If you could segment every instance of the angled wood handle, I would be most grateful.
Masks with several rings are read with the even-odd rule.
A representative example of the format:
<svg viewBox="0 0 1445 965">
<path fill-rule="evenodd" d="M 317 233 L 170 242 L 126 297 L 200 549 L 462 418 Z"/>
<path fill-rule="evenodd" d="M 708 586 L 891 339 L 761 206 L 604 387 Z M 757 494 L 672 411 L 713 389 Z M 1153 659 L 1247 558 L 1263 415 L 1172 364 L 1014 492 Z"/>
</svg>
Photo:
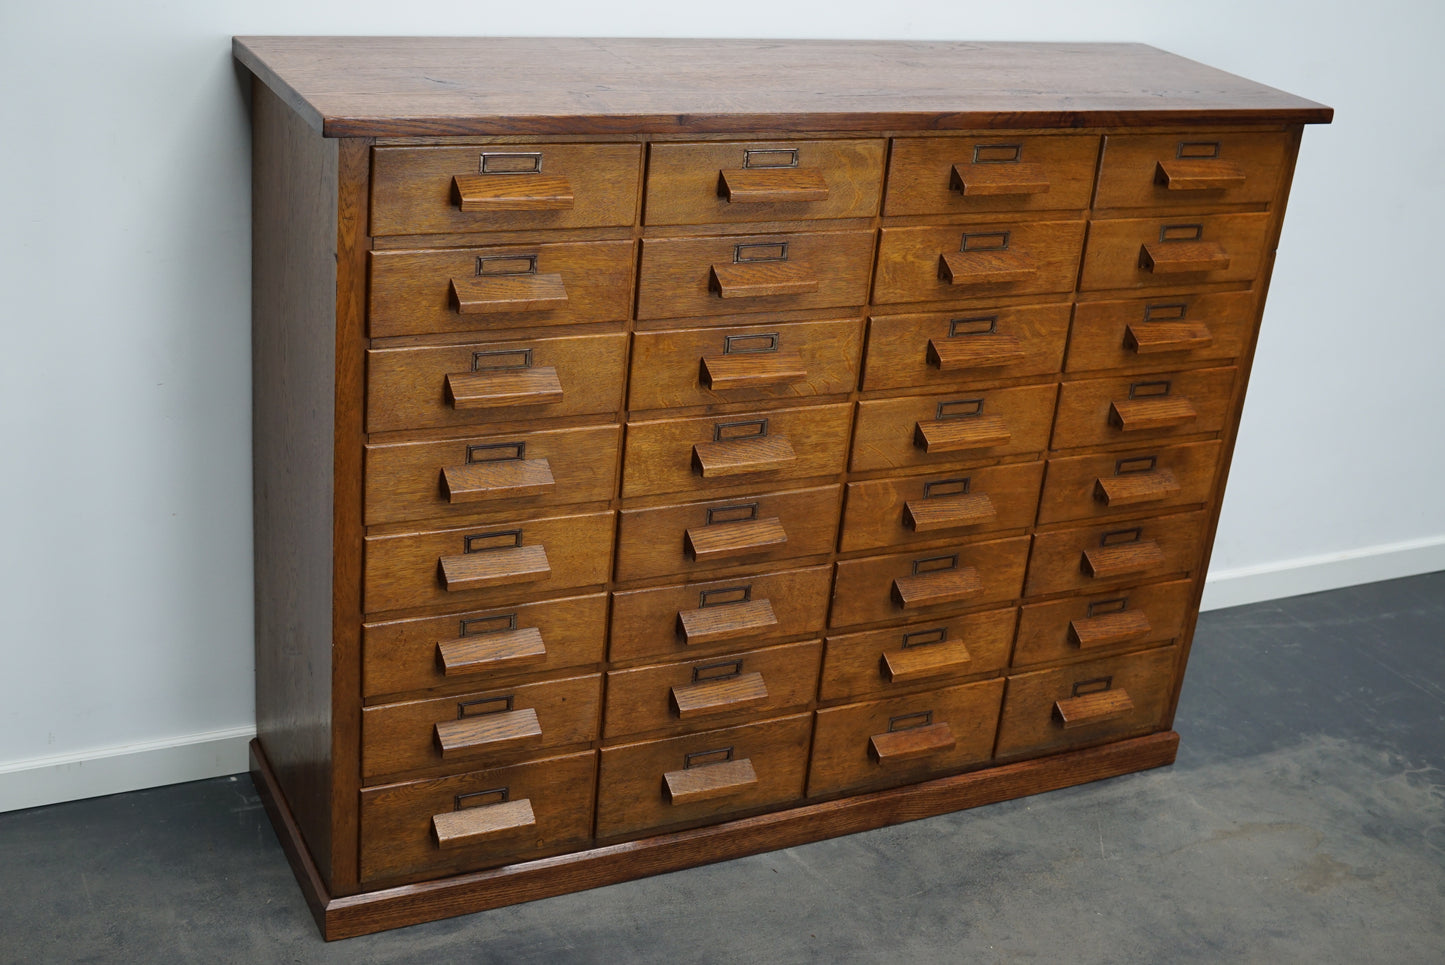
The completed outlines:
<svg viewBox="0 0 1445 965">
<path fill-rule="evenodd" d="M 712 479 L 780 470 L 796 461 L 794 450 L 785 436 L 770 435 L 694 444 L 693 450 L 693 469 L 705 478 Z"/>
<path fill-rule="evenodd" d="M 927 348 L 927 363 L 941 371 L 951 371 L 961 369 L 1002 366 L 1014 363 L 1027 355 L 1018 336 L 1008 334 L 981 334 L 952 338 L 930 339 Z"/>
<path fill-rule="evenodd" d="M 743 299 L 815 293 L 819 291 L 819 281 L 807 264 L 779 261 L 761 261 L 711 265 L 710 290 L 723 299 L 739 298 Z"/>
<path fill-rule="evenodd" d="M 1109 546 L 1091 548 L 1084 551 L 1081 562 L 1082 571 L 1091 578 L 1106 579 L 1146 572 L 1162 565 L 1165 561 L 1165 554 L 1155 540 L 1142 539 L 1136 541 Z"/>
<path fill-rule="evenodd" d="M 996 509 L 987 493 L 968 493 L 906 501 L 903 513 L 903 525 L 916 532 L 929 532 L 982 524 L 996 520 Z"/>
<path fill-rule="evenodd" d="M 539 366 L 520 369 L 447 374 L 445 385 L 448 399 L 453 408 L 458 410 L 551 404 L 563 401 L 563 389 L 554 366 Z"/>
<path fill-rule="evenodd" d="M 1214 271 L 1227 269 L 1230 264 L 1230 256 L 1218 243 L 1205 241 L 1182 241 L 1143 245 L 1141 249 L 1139 264 L 1141 269 L 1152 274 L 1161 275 Z"/>
<path fill-rule="evenodd" d="M 476 753 L 509 751 L 539 746 L 542 741 L 542 733 L 536 712 L 532 707 L 509 711 L 485 714 L 437 723 L 434 728 L 435 743 L 443 759 L 451 759 Z"/>
<path fill-rule="evenodd" d="M 1145 324 L 1130 324 L 1125 328 L 1124 347 L 1140 355 L 1168 352 L 1199 350 L 1212 344 L 1212 335 L 1207 325 L 1201 323 L 1179 322 L 1152 322 Z"/>
<path fill-rule="evenodd" d="M 684 550 L 693 560 L 706 561 L 752 555 L 787 543 L 787 536 L 780 521 L 776 516 L 757 519 L 721 523 L 686 529 L 684 536 Z"/>
<path fill-rule="evenodd" d="M 1112 508 L 1169 499 L 1180 494 L 1181 488 L 1170 469 L 1157 469 L 1146 472 L 1135 472 L 1112 476 L 1099 476 L 1095 482 L 1095 499 Z"/>
<path fill-rule="evenodd" d="M 687 645 L 700 645 L 751 637 L 777 626 L 778 622 L 769 600 L 764 599 L 705 607 L 678 613 L 678 628 Z"/>
<path fill-rule="evenodd" d="M 526 798 L 489 805 L 465 808 L 432 816 L 432 840 L 438 848 L 459 847 L 510 840 L 535 830 L 536 822 L 530 800 Z"/>
<path fill-rule="evenodd" d="M 807 380 L 807 372 L 799 352 L 782 350 L 773 352 L 747 352 L 704 357 L 700 361 L 700 381 L 703 386 L 715 391 L 757 388 L 790 384 Z"/>
<path fill-rule="evenodd" d="M 1124 689 L 1112 689 L 1056 701 L 1053 710 L 1053 715 L 1062 728 L 1066 729 L 1100 723 L 1124 717 L 1133 712 L 1134 704 Z"/>
<path fill-rule="evenodd" d="M 1007 251 L 980 250 L 967 252 L 948 252 L 940 255 L 939 279 L 951 285 L 980 285 L 1010 283 L 1029 280 L 1037 274 L 1037 269 L 1032 260 L 1020 253 Z"/>
<path fill-rule="evenodd" d="M 550 578 L 551 571 L 544 547 L 540 545 L 528 545 L 482 551 L 440 558 L 438 562 L 439 575 L 447 591 L 457 591 L 543 581 Z"/>
<path fill-rule="evenodd" d="M 670 805 L 688 805 L 733 795 L 756 785 L 759 781 L 749 758 L 738 759 L 668 772 L 663 775 L 663 798 Z"/>
<path fill-rule="evenodd" d="M 511 459 L 480 462 L 442 468 L 441 478 L 442 491 L 449 503 L 456 504 L 534 496 L 555 491 L 555 481 L 547 458 L 521 460 Z"/>
<path fill-rule="evenodd" d="M 1049 192 L 1050 183 L 1042 165 L 1026 162 L 984 163 L 954 164 L 951 169 L 950 188 L 966 197 L 980 197 L 1034 195 Z"/>
<path fill-rule="evenodd" d="M 730 203 L 776 203 L 821 201 L 829 198 L 829 190 L 822 172 L 816 169 L 794 168 L 754 168 L 720 170 L 718 194 Z"/>
<path fill-rule="evenodd" d="M 923 726 L 872 735 L 869 740 L 869 756 L 880 765 L 903 762 L 929 756 L 952 749 L 957 742 L 947 722 L 941 722 Z"/>
<path fill-rule="evenodd" d="M 883 652 L 880 661 L 880 673 L 883 679 L 895 684 L 909 683 L 962 671 L 970 665 L 972 658 L 964 642 L 958 639 L 948 639 L 941 642 Z"/>
<path fill-rule="evenodd" d="M 565 308 L 569 302 L 562 276 L 554 273 L 544 274 L 530 274 L 484 275 L 450 279 L 450 294 L 452 306 L 459 314 L 483 314 L 543 311 Z"/>
<path fill-rule="evenodd" d="M 1087 649 L 1108 646 L 1144 638 L 1151 632 L 1151 626 L 1145 613 L 1140 610 L 1123 610 L 1097 616 L 1072 620 L 1069 625 L 1069 635 L 1074 645 L 1081 649 Z"/>
<path fill-rule="evenodd" d="M 445 676 L 464 675 L 489 672 L 502 672 L 534 666 L 546 662 L 547 653 L 541 631 L 535 627 L 466 636 L 437 642 L 437 664 Z"/>
<path fill-rule="evenodd" d="M 527 211 L 566 210 L 572 208 L 575 200 L 573 190 L 567 178 L 555 175 L 510 173 L 495 174 L 455 175 L 452 182 L 452 201 L 463 212 Z"/>
<path fill-rule="evenodd" d="M 1007 444 L 1011 439 L 1011 432 L 1004 418 L 997 415 L 974 416 L 918 422 L 915 427 L 914 446 L 928 453 L 963 451 L 988 448 Z"/>
<path fill-rule="evenodd" d="M 1202 191 L 1236 189 L 1243 186 L 1247 180 L 1243 171 L 1234 161 L 1222 159 L 1174 159 L 1157 162 L 1155 182 L 1171 191 Z"/>
<path fill-rule="evenodd" d="M 670 695 L 673 714 L 683 720 L 755 708 L 766 704 L 770 698 L 761 673 L 751 672 L 733 677 L 671 688 Z"/>
<path fill-rule="evenodd" d="M 1179 427 L 1193 423 L 1197 417 L 1197 412 L 1193 405 L 1185 396 L 1160 396 L 1111 401 L 1110 421 L 1124 432 L 1153 430 Z"/>
<path fill-rule="evenodd" d="M 894 603 L 904 609 L 911 609 L 965 601 L 979 594 L 984 589 L 978 573 L 974 567 L 959 567 L 954 569 L 931 572 L 896 578 L 893 582 L 891 592 Z"/>
</svg>

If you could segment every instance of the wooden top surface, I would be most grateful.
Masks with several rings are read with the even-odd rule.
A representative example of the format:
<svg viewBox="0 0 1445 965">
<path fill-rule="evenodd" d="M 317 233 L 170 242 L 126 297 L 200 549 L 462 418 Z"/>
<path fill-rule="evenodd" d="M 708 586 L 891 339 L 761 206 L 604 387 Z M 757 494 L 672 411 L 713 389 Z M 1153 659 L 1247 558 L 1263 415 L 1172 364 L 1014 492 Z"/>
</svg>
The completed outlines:
<svg viewBox="0 0 1445 965">
<path fill-rule="evenodd" d="M 1169 125 L 1183 123 L 1327 123 L 1333 109 L 1144 45 L 871 41 L 486 38 L 236 37 L 234 55 L 326 136 L 394 136 L 577 133 L 721 133 L 751 131 L 882 131 Z"/>
</svg>

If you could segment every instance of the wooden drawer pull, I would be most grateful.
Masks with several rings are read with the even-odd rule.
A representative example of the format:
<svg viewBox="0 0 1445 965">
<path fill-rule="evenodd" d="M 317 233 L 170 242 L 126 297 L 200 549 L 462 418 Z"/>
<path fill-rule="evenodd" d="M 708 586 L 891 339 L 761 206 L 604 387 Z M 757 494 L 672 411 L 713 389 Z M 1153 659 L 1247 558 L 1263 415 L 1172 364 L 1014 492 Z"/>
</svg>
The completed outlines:
<svg viewBox="0 0 1445 965">
<path fill-rule="evenodd" d="M 951 189 L 958 191 L 965 197 L 983 197 L 1033 195 L 1047 193 L 1050 187 L 1050 183 L 1042 165 L 1025 162 L 989 163 L 954 164 L 951 171 Z"/>
<path fill-rule="evenodd" d="M 940 675 L 959 672 L 971 664 L 971 656 L 963 640 L 949 639 L 937 643 L 883 652 L 880 662 L 881 677 L 891 683 L 900 684 L 929 679 Z"/>
<path fill-rule="evenodd" d="M 672 687 L 670 693 L 672 709 L 679 719 L 688 720 L 711 715 L 756 708 L 767 703 L 769 696 L 761 673 L 752 672 L 724 679 L 702 682 L 680 687 Z"/>
<path fill-rule="evenodd" d="M 1171 191 L 1205 191 L 1235 189 L 1244 186 L 1246 179 L 1243 170 L 1233 161 L 1218 159 L 1191 160 L 1186 158 L 1158 162 L 1156 170 L 1156 182 Z"/>
<path fill-rule="evenodd" d="M 928 364 L 942 371 L 1009 365 L 1023 358 L 1026 354 L 1018 337 L 1010 334 L 984 334 L 965 337 L 929 340 L 927 350 Z"/>
<path fill-rule="evenodd" d="M 1187 425 L 1195 421 L 1197 413 L 1191 402 L 1186 398 L 1177 396 L 1155 397 L 1112 401 L 1110 416 L 1111 422 L 1125 432 L 1171 428 Z"/>
<path fill-rule="evenodd" d="M 1224 270 L 1230 266 L 1230 257 L 1217 242 L 1191 241 L 1144 245 L 1141 250 L 1139 265 L 1141 269 L 1155 275 L 1191 273 Z"/>
<path fill-rule="evenodd" d="M 443 759 L 451 759 L 483 751 L 506 751 L 539 746 L 542 740 L 542 733 L 536 712 L 532 707 L 516 710 L 486 714 L 437 723 L 434 729 L 435 743 Z"/>
<path fill-rule="evenodd" d="M 931 572 L 896 578 L 892 585 L 892 596 L 896 604 L 903 609 L 911 609 L 965 601 L 981 592 L 983 588 L 981 580 L 976 569 L 972 567 L 963 567 L 955 569 Z"/>
<path fill-rule="evenodd" d="M 712 265 L 709 289 L 722 298 L 754 298 L 816 293 L 819 289 L 819 282 L 806 264 L 778 261 Z"/>
<path fill-rule="evenodd" d="M 526 460 L 511 459 L 481 462 L 443 468 L 441 483 L 443 492 L 450 503 L 455 504 L 532 496 L 554 492 L 555 481 L 547 458 Z"/>
<path fill-rule="evenodd" d="M 1154 540 L 1137 540 L 1132 542 L 1109 546 L 1092 548 L 1084 551 L 1081 564 L 1083 572 L 1090 577 L 1099 579 L 1112 578 L 1145 572 L 1160 566 L 1165 562 L 1164 552 Z"/>
<path fill-rule="evenodd" d="M 540 366 L 522 369 L 461 373 L 451 373 L 446 376 L 446 391 L 452 407 L 458 410 L 549 404 L 563 401 L 563 390 L 554 366 Z"/>
<path fill-rule="evenodd" d="M 450 284 L 451 303 L 459 314 L 479 314 L 529 312 L 559 309 L 567 306 L 568 298 L 561 274 L 517 274 L 452 278 Z"/>
<path fill-rule="evenodd" d="M 929 756 L 952 749 L 957 744 L 950 727 L 945 721 L 924 726 L 872 735 L 869 740 L 869 756 L 881 765 L 903 762 Z"/>
<path fill-rule="evenodd" d="M 452 201 L 464 212 L 565 210 L 573 208 L 575 197 L 570 183 L 565 177 L 541 174 L 454 175 L 452 186 Z"/>
<path fill-rule="evenodd" d="M 440 558 L 438 565 L 441 578 L 447 591 L 458 591 L 542 581 L 551 577 L 551 571 L 544 547 L 540 545 L 527 545 L 470 553 Z"/>
<path fill-rule="evenodd" d="M 541 631 L 534 627 L 490 633 L 478 634 L 437 642 L 438 664 L 445 676 L 508 671 L 541 664 L 548 658 Z"/>
<path fill-rule="evenodd" d="M 1182 322 L 1152 322 L 1147 324 L 1129 324 L 1125 329 L 1124 345 L 1127 349 L 1141 355 L 1157 353 L 1195 350 L 1207 347 L 1212 344 L 1212 335 L 1206 324 Z"/>
<path fill-rule="evenodd" d="M 1133 703 L 1124 689 L 1111 689 L 1058 701 L 1054 704 L 1053 713 L 1063 729 L 1095 724 L 1117 719 L 1129 715 L 1133 710 Z"/>
<path fill-rule="evenodd" d="M 505 840 L 533 830 L 537 825 L 530 800 L 524 799 L 468 808 L 432 816 L 432 838 L 438 848 L 462 847 Z"/>
<path fill-rule="evenodd" d="M 687 645 L 700 645 L 751 637 L 777 626 L 778 621 L 769 601 L 765 599 L 705 607 L 678 613 L 678 627 Z"/>
<path fill-rule="evenodd" d="M 756 785 L 759 781 L 749 758 L 743 758 L 668 772 L 663 775 L 663 796 L 668 803 L 674 805 L 687 805 L 729 796 Z"/>
<path fill-rule="evenodd" d="M 969 493 L 906 501 L 903 513 L 903 525 L 916 532 L 930 532 L 992 522 L 996 517 L 996 509 L 987 493 Z"/>
<path fill-rule="evenodd" d="M 1162 500 L 1177 496 L 1182 490 L 1172 472 L 1166 469 L 1144 472 L 1134 472 L 1113 476 L 1097 477 L 1095 485 L 1095 498 L 1110 507 L 1126 506 Z"/>
<path fill-rule="evenodd" d="M 726 198 L 729 203 L 776 203 L 821 201 L 829 198 L 829 190 L 822 172 L 815 169 L 794 168 L 723 169 L 719 173 L 719 195 Z"/>
<path fill-rule="evenodd" d="M 684 539 L 685 553 L 695 560 L 706 561 L 751 555 L 786 543 L 787 537 L 780 520 L 776 516 L 758 519 L 737 521 L 686 529 Z"/>
<path fill-rule="evenodd" d="M 695 470 L 705 478 L 712 479 L 779 470 L 787 467 L 796 460 L 794 450 L 785 436 L 766 436 L 695 444 L 693 448 L 693 462 Z"/>
<path fill-rule="evenodd" d="M 1098 616 L 1072 620 L 1069 625 L 1069 634 L 1074 645 L 1081 649 L 1097 648 L 1142 639 L 1150 633 L 1152 628 L 1145 613 L 1139 610 L 1124 610 Z"/>
<path fill-rule="evenodd" d="M 1019 254 L 1006 251 L 945 252 L 940 256 L 939 279 L 951 285 L 974 285 L 1010 283 L 1030 280 L 1037 272 L 1037 268 L 1030 260 Z"/>
<path fill-rule="evenodd" d="M 915 427 L 914 446 L 929 453 L 962 451 L 988 448 L 1007 444 L 1011 439 L 1011 433 L 1004 418 L 996 415 L 985 415 L 918 422 Z"/>
<path fill-rule="evenodd" d="M 808 376 L 799 352 L 793 351 L 751 352 L 705 357 L 700 360 L 700 381 L 703 386 L 714 391 L 755 388 L 790 384 L 806 380 Z"/>
</svg>

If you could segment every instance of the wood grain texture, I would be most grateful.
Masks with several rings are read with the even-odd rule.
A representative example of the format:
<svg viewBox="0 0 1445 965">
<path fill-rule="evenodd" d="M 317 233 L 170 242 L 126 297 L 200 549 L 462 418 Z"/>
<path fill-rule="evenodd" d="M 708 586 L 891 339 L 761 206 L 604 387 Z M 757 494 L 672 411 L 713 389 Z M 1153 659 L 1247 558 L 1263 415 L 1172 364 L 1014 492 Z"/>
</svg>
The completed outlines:
<svg viewBox="0 0 1445 965">
<path fill-rule="evenodd" d="M 1090 203 L 1100 141 L 1094 136 L 1052 136 L 993 137 L 907 137 L 893 139 L 884 215 L 888 216 L 1013 211 L 1086 209 Z"/>
<path fill-rule="evenodd" d="M 1066 591 L 1096 592 L 1094 588 L 1124 582 L 1143 582 L 1192 571 L 1200 549 L 1205 514 L 1199 512 L 1106 523 L 1037 534 L 1034 541 L 1025 593 L 1031 596 Z"/>
<path fill-rule="evenodd" d="M 1219 442 L 1204 442 L 1050 459 L 1038 511 L 1039 524 L 1078 519 L 1101 518 L 1143 510 L 1156 511 L 1209 501 L 1213 493 L 1220 452 Z M 1147 480 L 1150 484 L 1142 491 L 1124 489 L 1133 480 Z M 1159 482 L 1158 477 L 1167 472 L 1172 488 Z"/>
<path fill-rule="evenodd" d="M 1062 304 L 974 309 L 950 312 L 870 317 L 862 386 L 864 390 L 898 389 L 926 386 L 963 385 L 981 380 L 1051 375 L 1058 371 L 1069 336 L 1069 304 Z"/>
<path fill-rule="evenodd" d="M 1045 449 L 1053 420 L 1057 388 L 1053 383 L 997 389 L 959 388 L 950 394 L 864 400 L 860 402 L 849 467 L 855 471 L 958 464 L 1010 455 L 1040 452 Z M 920 445 L 920 426 L 955 424 L 966 432 L 982 418 L 999 428 L 992 437 L 1001 440 L 990 444 L 987 439 L 965 448 L 928 447 L 929 433 L 923 431 Z M 934 431 L 942 437 L 942 428 Z"/>
<path fill-rule="evenodd" d="M 1143 445 L 1154 439 L 1165 440 L 1172 436 L 1219 432 L 1231 421 L 1231 404 L 1236 370 L 1232 368 L 1211 368 L 1156 376 L 1144 374 L 1135 377 L 1089 380 L 1065 381 L 1061 387 L 1052 443 L 1054 450 L 1085 446 L 1114 444 Z M 1128 413 L 1130 401 L 1166 401 L 1170 399 L 1186 401 L 1194 416 L 1184 422 L 1181 410 L 1169 409 L 1160 414 L 1168 418 L 1152 428 L 1139 428 L 1150 413 L 1147 408 L 1134 417 L 1135 428 L 1126 431 L 1117 417 L 1118 404 L 1124 404 Z"/>
<path fill-rule="evenodd" d="M 947 574 L 953 571 L 974 570 L 981 588 L 958 602 L 949 597 L 940 600 L 936 606 L 920 601 L 906 611 L 913 618 L 912 610 L 920 608 L 938 613 L 1012 600 L 1019 596 L 1029 551 L 1029 538 L 1025 536 L 981 542 L 960 543 L 915 550 L 911 553 L 840 561 L 837 567 L 830 627 L 843 627 L 905 617 L 905 608 L 894 595 L 895 580 L 910 580 L 921 574 Z"/>
<path fill-rule="evenodd" d="M 753 787 L 758 783 L 757 773 L 748 758 L 671 771 L 664 774 L 664 797 L 670 805 L 689 805 L 734 795 Z"/>
<path fill-rule="evenodd" d="M 1021 611 L 1017 638 L 1012 659 L 1013 667 L 1026 667 L 1068 661 L 1124 648 L 1137 649 L 1174 640 L 1183 630 L 1194 585 L 1189 579 L 1126 588 L 1041 603 L 1025 604 Z M 1122 633 L 1119 618 L 1127 614 L 1134 630 Z M 1106 633 L 1104 625 L 1111 621 L 1113 627 Z"/>
<path fill-rule="evenodd" d="M 535 832 L 536 818 L 529 799 L 517 800 L 434 815 L 432 819 L 433 836 L 439 848 L 463 847 L 483 843 L 524 840 L 527 835 Z"/>
<path fill-rule="evenodd" d="M 1271 216 L 1266 214 L 1201 215 L 1190 213 L 1170 217 L 1092 221 L 1090 228 L 1090 239 L 1079 282 L 1080 291 L 1140 289 L 1252 280 L 1262 269 Z M 1153 259 L 1167 265 L 1166 270 L 1147 267 Z M 1178 240 L 1165 240 L 1165 232 L 1182 235 Z"/>
<path fill-rule="evenodd" d="M 894 304 L 961 299 L 974 296 L 1065 293 L 1073 289 L 1083 245 L 1085 224 L 1081 221 L 973 223 L 934 227 L 886 227 L 881 231 L 873 298 L 874 304 Z M 955 277 L 951 281 L 940 264 L 945 256 Z"/>
<path fill-rule="evenodd" d="M 1070 373 L 1098 369 L 1117 369 L 1135 371 L 1197 361 L 1222 361 L 1237 358 L 1252 335 L 1256 297 L 1253 292 L 1228 292 L 1198 295 L 1172 295 L 1155 299 L 1079 303 L 1075 308 L 1075 319 L 1065 367 Z M 1161 337 L 1153 334 L 1162 330 L 1167 334 Z M 1190 330 L 1187 335 L 1180 331 L 1181 326 Z"/>
<path fill-rule="evenodd" d="M 827 639 L 819 689 L 820 700 L 831 701 L 858 699 L 897 691 L 922 682 L 945 682 L 954 678 L 994 672 L 1007 667 L 1018 611 L 1008 608 L 948 617 L 889 629 L 850 634 L 830 634 Z"/>
<path fill-rule="evenodd" d="M 1111 134 L 1105 138 L 1095 208 L 1189 208 L 1204 204 L 1269 203 L 1275 198 L 1291 136 L 1284 132 L 1202 132 L 1169 134 Z"/>
</svg>

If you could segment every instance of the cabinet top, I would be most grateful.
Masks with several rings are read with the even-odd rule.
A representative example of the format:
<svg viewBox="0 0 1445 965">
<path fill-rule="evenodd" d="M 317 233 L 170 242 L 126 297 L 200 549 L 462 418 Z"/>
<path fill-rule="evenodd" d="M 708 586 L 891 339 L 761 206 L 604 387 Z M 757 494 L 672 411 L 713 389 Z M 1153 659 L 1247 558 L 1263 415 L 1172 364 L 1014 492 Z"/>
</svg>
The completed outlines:
<svg viewBox="0 0 1445 965">
<path fill-rule="evenodd" d="M 327 137 L 444 135 L 888 131 L 1229 124 L 1328 123 L 1333 109 L 1145 45 L 1131 44 L 669 39 L 246 37 L 233 39 L 234 56 Z"/>
</svg>

